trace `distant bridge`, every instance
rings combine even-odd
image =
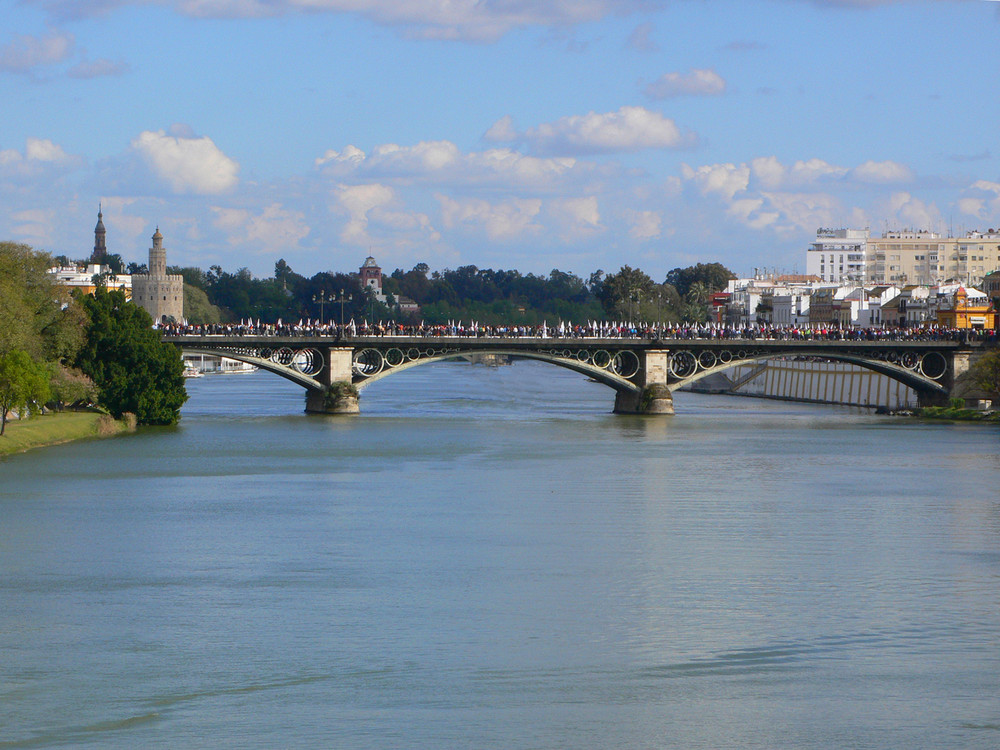
[[[246,362],[295,382],[306,390],[306,411],[316,413],[358,413],[358,391],[379,380],[413,367],[476,353],[505,355],[540,361],[575,371],[615,390],[615,413],[673,414],[673,391],[738,364],[777,358],[807,357],[852,363],[897,380],[914,390],[921,405],[947,403],[957,381],[984,345],[947,341],[847,341],[825,340],[584,338],[567,337],[367,336],[362,337],[248,335],[166,335],[163,340],[186,352],[209,354]]]

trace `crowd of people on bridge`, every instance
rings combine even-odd
[[[876,327],[796,326],[763,324],[733,325],[711,323],[689,324],[640,324],[620,322],[592,321],[582,324],[561,323],[556,326],[541,325],[489,325],[477,323],[450,322],[446,324],[407,324],[394,322],[334,324],[308,320],[287,324],[279,319],[275,324],[258,321],[198,325],[168,323],[158,326],[163,334],[169,336],[292,337],[348,339],[362,337],[427,337],[510,338],[684,340],[700,339],[745,340],[892,341],[949,341],[996,344],[999,338],[996,330],[946,328],[935,326],[909,328],[880,326]]]

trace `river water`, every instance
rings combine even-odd
[[[361,417],[305,416],[302,390],[268,373],[211,376],[192,381],[180,426],[41,450],[0,460],[0,748],[921,748],[1000,747],[1000,429],[978,425],[924,424],[844,408],[678,393],[673,418],[612,416],[612,391],[551,366],[521,362],[511,368],[435,364],[404,372],[363,391]]]

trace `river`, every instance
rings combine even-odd
[[[0,748],[725,748],[994,748],[1000,746],[1000,428],[982,425],[925,424],[846,408],[680,393],[674,417],[612,416],[613,392],[572,373],[540,363],[496,368],[451,364],[418,367],[364,390],[361,417],[304,416],[302,390],[268,373],[192,379],[180,426],[66,445],[0,459]]]

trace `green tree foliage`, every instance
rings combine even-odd
[[[98,403],[117,419],[127,412],[134,413],[140,424],[166,425],[178,422],[180,408],[187,398],[184,386],[182,357],[178,349],[161,341],[147,312],[126,300],[123,292],[98,289],[94,296],[83,296],[81,301],[90,321],[87,338],[75,361],[76,366],[95,381],[99,392]]]
[[[34,251],[26,245],[0,241],[0,354],[17,349],[25,351],[36,361],[55,361],[72,356],[83,341],[86,319],[79,305],[71,299],[65,288],[56,284],[52,276],[46,271],[54,264],[49,254]]]
[[[422,308],[417,319],[434,324],[455,320],[497,323],[531,324],[560,320],[579,322],[605,318],[643,322],[664,322],[705,320],[712,291],[723,288],[732,274],[719,263],[707,264],[672,271],[670,277],[682,282],[683,294],[670,283],[657,284],[643,271],[625,266],[610,276],[596,270],[586,279],[555,269],[546,276],[501,269],[484,269],[471,265],[431,272],[427,263],[417,263],[409,272],[398,268],[382,279],[389,306],[376,301],[369,290],[361,287],[358,274],[323,272],[309,278],[296,274],[283,258],[276,262],[273,279],[257,279],[245,268],[230,273],[215,265],[205,273],[203,286],[210,302],[220,308],[222,320],[228,322],[250,319],[266,321],[307,319],[340,322],[342,298],[344,319],[382,321],[404,317],[391,304],[401,296],[414,300]],[[200,285],[197,269],[174,269],[184,273],[189,284]]]
[[[970,368],[969,375],[974,384],[991,395],[994,402],[994,408],[1000,407],[1000,350],[994,349],[983,354]]]
[[[737,278],[729,269],[719,263],[713,263],[705,264],[699,263],[694,266],[690,266],[686,268],[675,268],[667,274],[666,283],[672,285],[682,298],[687,298],[692,286],[701,283],[711,293],[724,290],[729,280]]]
[[[35,362],[26,351],[18,349],[13,349],[0,355],[0,437],[4,434],[9,415],[13,411],[32,414],[37,413],[48,399],[50,394],[48,376],[43,366]]]
[[[51,392],[49,406],[60,410],[67,405],[96,403],[98,396],[98,390],[92,379],[76,368],[71,368],[59,363],[49,363],[49,383]]]
[[[185,285],[189,285],[203,290],[207,290],[208,282],[207,274],[202,269],[195,267],[189,267],[167,266],[167,273],[173,275],[182,275]],[[141,267],[141,272],[146,273],[146,267],[144,263]]]
[[[185,282],[184,287],[184,316],[188,323],[194,325],[201,325],[221,322],[222,318],[221,310],[210,302],[206,292],[200,288]]]
[[[634,269],[626,265],[616,273],[604,276],[598,294],[604,309],[611,318],[634,320],[641,317],[643,306],[653,299],[656,286],[652,279],[639,269]]]

